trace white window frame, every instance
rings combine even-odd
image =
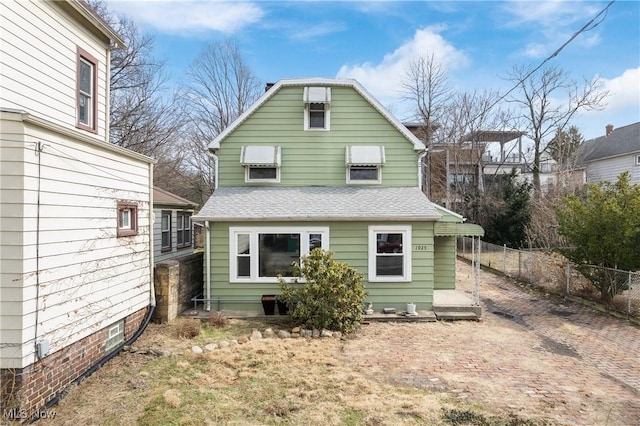
[[[275,165],[271,166],[254,166],[247,165],[245,168],[245,182],[248,183],[262,182],[275,183],[279,183],[281,174],[280,173],[280,167]],[[271,168],[275,169],[276,173],[276,179],[263,178],[265,179],[257,178],[250,178],[250,169],[262,169],[266,168]]]
[[[368,282],[410,282],[412,278],[412,227],[409,225],[373,225],[368,228],[369,233],[368,250]],[[401,233],[403,242],[403,268],[404,274],[401,276],[387,276],[389,275],[379,276],[376,275],[377,250],[377,234]]]
[[[180,249],[183,248],[188,248],[192,246],[192,233],[191,216],[192,216],[190,212],[180,212],[180,211],[176,213],[176,248]],[[182,237],[182,243],[181,240],[181,235]]]
[[[172,211],[162,210],[161,213],[161,222],[160,226],[161,230],[161,239],[160,237],[161,245],[161,252],[172,251],[172,231],[171,233],[172,227]],[[165,235],[168,235],[168,245],[163,245],[163,239]],[[167,225],[165,228],[165,217],[167,218],[166,225]]]
[[[349,165],[346,170],[346,182],[349,184],[378,184],[382,183],[382,169],[381,165],[373,166],[353,165]],[[369,180],[365,179],[352,179],[351,174],[352,168],[358,169],[359,168],[367,168],[376,169],[377,173],[377,179],[373,179]]]
[[[310,250],[309,239],[310,234],[322,234],[322,248],[329,251],[329,227],[311,227],[229,227],[229,279],[231,283],[245,283],[249,282],[264,283],[279,283],[278,277],[259,277],[259,234],[300,234],[300,251],[301,257],[309,253]],[[250,277],[238,277],[237,264],[238,235],[249,235],[249,254],[241,256],[250,258]],[[292,281],[294,277],[283,277],[285,280]]]
[[[636,166],[640,166],[640,155],[636,155],[635,160],[635,164]]]

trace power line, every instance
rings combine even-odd
[[[598,26],[605,18],[609,8],[610,8],[616,0],[611,0],[603,10],[602,10],[581,28],[577,31],[564,43],[550,55],[546,58],[536,67],[519,80],[514,86],[501,96],[482,113],[483,115],[504,99],[532,75],[545,65],[549,61],[554,58],[569,44],[579,35],[584,32],[589,31]],[[604,14],[604,16],[598,22],[594,24],[594,21]],[[480,114],[471,121],[475,121],[481,114]]]

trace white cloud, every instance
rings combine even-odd
[[[510,17],[505,20],[505,27],[516,27],[530,32],[531,36],[536,41],[528,43],[520,52],[521,55],[531,58],[543,58],[552,53],[564,43],[579,29],[591,19],[595,17],[600,11],[598,7],[582,1],[579,7],[573,2],[557,0],[550,1],[514,1],[505,3],[504,9]],[[601,40],[598,33],[583,33],[573,42],[585,47],[591,47],[599,44]]]
[[[249,2],[203,1],[179,1],[174,0],[162,1],[140,1],[109,1],[108,6],[113,11],[127,15],[143,26],[149,26],[158,31],[188,35],[195,33],[207,31],[215,31],[230,34],[234,33],[249,25],[256,23],[263,17],[264,12],[257,4]]]
[[[337,73],[338,78],[354,78],[364,86],[381,102],[385,105],[398,101],[401,97],[401,83],[409,63],[421,56],[434,55],[444,68],[449,70],[467,65],[468,59],[464,52],[458,50],[444,39],[439,33],[446,28],[439,26],[432,26],[417,30],[413,38],[382,58],[381,62],[376,64],[368,62],[354,65],[343,65]]]
[[[623,74],[617,77],[610,79],[603,79],[605,84],[605,88],[610,91],[607,108],[609,110],[616,110],[631,107],[635,107],[640,113],[640,67],[625,70]]]

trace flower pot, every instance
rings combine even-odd
[[[275,313],[276,299],[276,295],[263,295],[261,299],[265,315],[274,315]]]
[[[278,311],[280,315],[287,315],[289,310],[289,308],[286,302],[278,297],[276,300]]]

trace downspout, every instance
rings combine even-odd
[[[213,158],[214,162],[214,192],[218,187],[218,158],[214,151],[210,151],[208,152],[211,158]]]
[[[205,220],[205,270],[206,268],[205,277],[205,287],[204,291],[205,295],[205,310],[210,312],[211,308],[210,293],[211,274],[210,267],[211,259],[210,252],[211,248],[210,241],[210,222]]]
[[[155,217],[153,209],[153,184],[154,176],[153,163],[149,163],[149,168],[149,254],[150,292],[150,310],[153,311],[156,305],[155,288],[154,272],[155,267],[154,262],[153,226],[154,225]]]
[[[424,191],[424,180],[423,163],[424,159],[427,154],[428,150],[424,150],[418,157],[417,163],[418,165],[418,182],[419,188],[423,193]]]

